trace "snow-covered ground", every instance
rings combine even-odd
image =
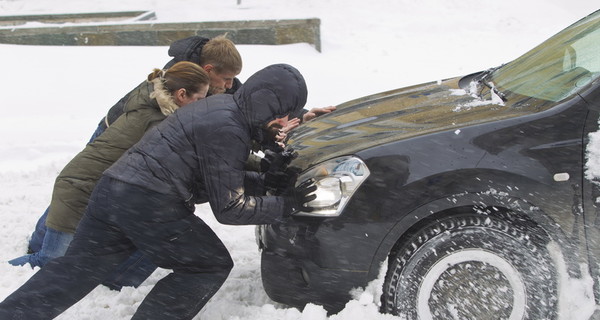
[[[238,45],[244,61],[241,81],[269,64],[282,62],[294,65],[304,74],[309,86],[308,107],[334,105],[364,95],[413,84],[479,71],[511,60],[576,20],[600,7],[592,0],[376,0],[240,0],[209,1],[205,0],[116,0],[88,1],[0,0],[0,15],[13,15],[138,10],[154,10],[159,22],[307,18],[321,18],[322,54],[306,43],[278,46]],[[66,163],[83,147],[100,119],[110,106],[137,84],[155,67],[161,67],[168,59],[166,47],[65,47],[0,45],[2,68],[0,72],[0,226],[0,300],[16,289],[36,271],[26,267],[14,267],[3,262],[26,252],[27,240],[37,219],[49,202],[54,178]],[[196,318],[206,319],[290,319],[313,320],[336,319],[391,319],[395,317],[377,314],[377,291],[375,285],[349,303],[341,313],[328,317],[320,306],[310,305],[301,311],[272,302],[264,292],[260,281],[259,256],[252,226],[223,226],[215,221],[208,206],[200,205],[196,213],[211,225],[230,250],[236,265],[224,286]],[[148,291],[167,271],[159,270],[138,289],[128,288],[116,293],[100,286],[58,319],[128,319]],[[590,281],[572,282],[565,293],[574,303],[563,315],[564,319],[586,319],[594,307],[589,295]]]

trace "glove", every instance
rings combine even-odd
[[[307,203],[314,200],[317,196],[314,194],[310,194],[317,190],[316,182],[314,179],[310,179],[302,183],[298,186],[294,187],[296,178],[292,180],[294,180],[283,194],[285,198],[286,213],[292,214],[296,212],[301,211],[309,212],[313,210],[311,207],[306,206]]]
[[[264,185],[267,192],[272,195],[279,195],[286,190],[289,184],[290,179],[291,179],[290,175],[283,172],[273,172],[267,171],[264,176]]]
[[[260,171],[265,172],[269,171],[271,172],[284,171],[291,161],[299,155],[291,148],[280,152],[273,151],[269,149],[264,151],[265,156],[261,159],[260,166]]]
[[[264,153],[264,157],[261,159],[260,164],[260,172],[264,172],[268,171],[269,168],[272,167],[272,164],[277,161],[278,155],[278,153],[271,150],[265,150]]]

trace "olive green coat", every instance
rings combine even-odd
[[[171,96],[164,89],[159,79],[155,79],[151,82],[147,81],[139,85],[131,94],[125,106],[125,113],[120,117],[98,137],[71,160],[60,173],[55,182],[49,211],[46,224],[49,227],[62,232],[74,233],[76,228],[84,213],[90,196],[96,184],[103,172],[115,162],[123,153],[140,140],[146,131],[166,118],[167,114],[178,108]]]

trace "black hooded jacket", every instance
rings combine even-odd
[[[193,36],[175,41],[170,45],[168,52],[169,57],[170,56],[174,58],[164,66],[164,70],[165,69],[169,68],[176,63],[182,61],[189,61],[194,62],[199,64],[200,60],[200,53],[203,47],[209,40],[209,38],[198,36]]]
[[[263,224],[280,222],[283,216],[291,210],[282,196],[253,196],[244,191],[257,181],[258,174],[244,171],[244,166],[249,154],[252,140],[260,141],[261,127],[276,118],[301,112],[307,98],[307,86],[302,76],[293,66],[277,64],[258,71],[233,95],[215,95],[180,108],[172,115],[151,130],[104,174],[113,178],[158,192],[176,196],[182,201],[198,203],[209,202],[218,221],[225,224]]]
[[[200,65],[200,53],[203,46],[211,39],[199,36],[194,36],[182,39],[172,42],[168,51],[169,56],[174,57],[162,68],[166,70],[178,62],[183,61],[189,61]],[[99,124],[105,129],[113,123],[120,115],[124,113],[124,108],[131,93],[144,84],[142,83],[128,93],[109,109],[107,115],[103,118]],[[232,88],[226,90],[225,93],[232,94],[240,87],[242,83],[238,78],[234,78]]]

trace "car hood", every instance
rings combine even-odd
[[[510,101],[505,103],[500,100],[484,100],[470,95],[467,90],[459,88],[459,77],[442,81],[427,83],[376,94],[347,102],[338,106],[336,111],[306,123],[294,130],[288,144],[299,153],[299,157],[293,162],[294,166],[303,169],[331,158],[344,155],[350,155],[365,149],[390,142],[441,131],[454,130],[470,125],[518,116],[532,112],[530,108],[509,108]]]

